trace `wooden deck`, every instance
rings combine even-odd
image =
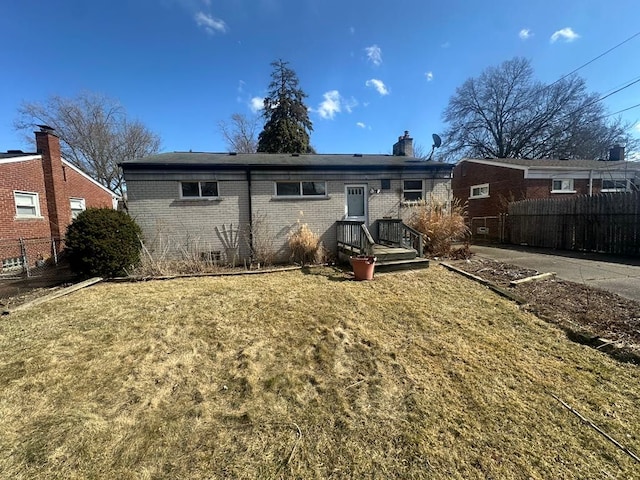
[[[378,244],[374,244],[373,249],[373,253],[376,258],[376,265],[375,269],[379,272],[401,270],[423,268],[428,268],[429,264],[429,260],[424,258],[419,258],[416,251],[412,249],[382,245]],[[340,260],[347,263],[351,252],[340,252]],[[359,252],[352,252],[356,254]]]

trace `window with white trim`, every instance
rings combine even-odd
[[[403,201],[417,201],[422,200],[423,196],[423,180],[403,180]]]
[[[206,198],[215,198],[219,196],[218,189],[218,181],[189,182],[182,181],[181,184],[181,188],[180,192],[181,198],[187,199]]]
[[[575,193],[574,186],[574,179],[552,179],[552,188],[551,193]]]
[[[470,199],[485,198],[489,197],[489,183],[482,184],[476,185],[470,187]]]
[[[297,182],[285,181],[280,182],[275,182],[275,195],[278,197],[301,197],[326,196],[326,181],[301,181]]]
[[[14,193],[14,197],[16,209],[16,218],[40,218],[40,212],[39,197],[38,193],[15,191]]]
[[[74,219],[81,213],[86,210],[85,199],[83,198],[70,198],[71,217]]]
[[[603,179],[602,182],[602,187],[601,192],[623,192],[631,190],[628,186],[628,181],[623,179],[617,180],[610,180],[612,179],[607,180]]]
[[[2,260],[2,266],[1,271],[9,271],[13,270],[22,269],[24,265],[24,261],[23,257],[14,257],[12,258],[7,258]]]

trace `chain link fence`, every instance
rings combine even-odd
[[[0,240],[0,280],[9,279],[29,278],[43,275],[58,266],[61,260],[61,253],[63,250],[63,240],[56,238],[37,238],[23,239],[22,238],[15,240]]]

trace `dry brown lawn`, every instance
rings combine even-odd
[[[511,479],[640,478],[640,464],[564,408],[551,394],[557,395],[633,452],[640,453],[640,367],[617,362],[593,349],[570,342],[561,331],[474,283],[436,266],[426,271],[378,275],[373,282],[352,282],[341,272],[330,268],[241,277],[187,279],[130,284],[101,284],[34,308],[0,318],[0,477],[13,479],[52,478],[76,479],[355,478]]]

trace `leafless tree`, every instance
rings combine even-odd
[[[218,128],[225,141],[230,152],[243,153],[256,153],[258,140],[257,142],[258,131],[260,127],[259,122],[259,117],[255,116],[249,117],[239,113],[234,113],[229,121],[223,121],[218,122]]]
[[[118,195],[122,195],[124,191],[124,178],[117,163],[142,157],[158,152],[160,145],[160,138],[139,121],[129,119],[123,106],[116,100],[103,95],[85,92],[72,99],[53,95],[45,103],[33,102],[23,102],[18,111],[18,116],[14,123],[16,129],[31,132],[36,124],[45,124],[52,127],[60,139],[63,157]],[[26,137],[32,142],[32,135]]]
[[[486,68],[479,77],[468,79],[456,90],[443,114],[443,118],[449,125],[444,137],[449,153],[478,157],[517,158],[580,158],[589,159],[604,158],[613,143],[627,143],[627,149],[635,146],[629,133],[631,126],[618,119],[608,121],[605,109],[597,94],[587,92],[585,81],[578,76],[573,75],[547,85],[535,80],[533,70],[528,60],[516,57],[496,67]]]

